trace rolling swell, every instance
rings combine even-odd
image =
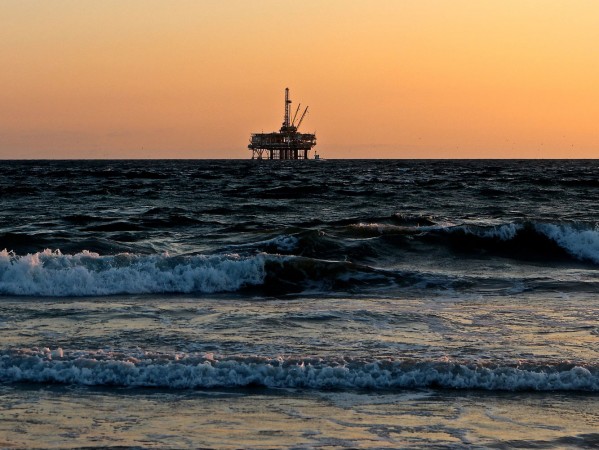
[[[347,234],[356,237],[399,237],[402,245],[406,246],[412,243],[423,243],[436,247],[441,246],[459,254],[478,253],[487,253],[517,259],[546,261],[547,260],[576,260],[599,265],[599,230],[595,223],[557,223],[524,221],[493,225],[464,224],[460,225],[431,225],[419,226],[384,223],[356,223],[348,226]]]
[[[253,387],[323,389],[360,389],[381,390],[418,388],[479,389],[494,391],[599,391],[599,367],[593,364],[557,361],[552,363],[525,362],[495,364],[470,361],[379,359],[368,360],[352,358],[296,358],[290,357],[268,358],[255,356],[215,358],[212,354],[201,355],[152,353],[140,351],[129,353],[105,351],[68,351],[33,348],[28,349],[0,351],[0,382],[22,382],[55,383],[100,386],[152,387],[180,389]]]
[[[320,260],[303,257],[280,257],[267,260],[265,265],[266,273],[263,287],[267,294],[274,295],[289,293],[298,293],[308,290],[321,291],[338,291],[347,292],[363,287],[372,288],[378,286],[386,287],[393,286],[407,282],[408,278],[400,274],[375,269],[368,266],[349,262]]]

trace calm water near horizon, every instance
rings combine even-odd
[[[382,448],[534,448],[599,447],[599,160],[484,160],[462,161],[388,160],[256,161],[229,160],[4,161],[0,191],[0,448],[136,447],[141,448],[311,448],[315,447]]]

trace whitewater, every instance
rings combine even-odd
[[[597,165],[594,161],[480,161],[205,161],[10,161],[0,182],[0,447],[38,448],[123,447],[179,448],[184,447],[235,448],[320,447],[375,448],[594,447],[599,441],[599,221],[596,213]]]

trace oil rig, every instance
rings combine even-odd
[[[315,134],[299,133],[298,130],[304,119],[308,111],[308,107],[306,107],[296,124],[301,105],[300,103],[291,118],[291,101],[289,97],[289,88],[285,88],[285,107],[284,120],[281,128],[279,132],[264,133],[254,133],[251,135],[250,142],[248,149],[252,150],[252,159],[288,160],[309,159],[309,152],[316,144],[316,138]],[[314,159],[319,159],[317,154]]]

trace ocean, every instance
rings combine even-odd
[[[599,161],[475,160],[326,160],[316,161],[166,160],[120,161],[4,161],[0,190],[0,448],[508,448],[599,447]]]

